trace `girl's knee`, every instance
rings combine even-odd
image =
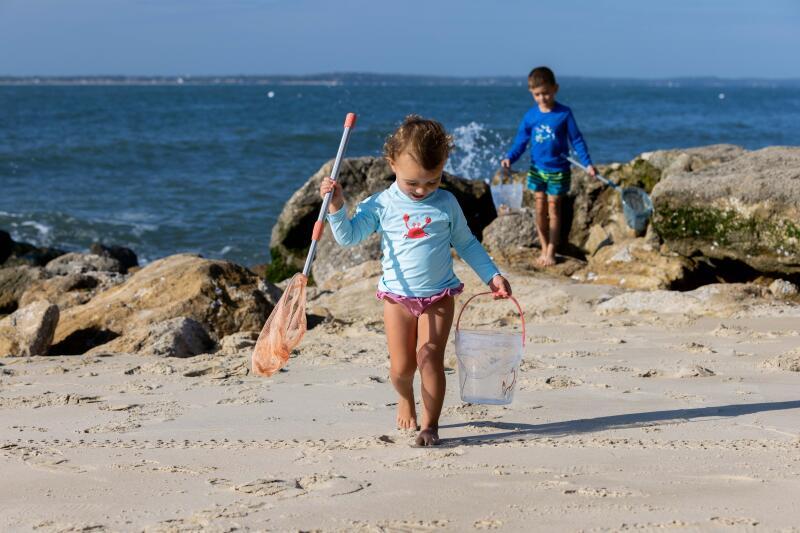
[[[418,349],[416,361],[417,365],[420,369],[424,368],[444,368],[443,360],[444,358],[444,347],[433,343],[425,343]]]
[[[392,364],[390,370],[390,376],[393,380],[400,379],[402,380],[413,379],[415,373],[417,369],[417,365],[416,361],[412,361],[412,362],[404,364]]]

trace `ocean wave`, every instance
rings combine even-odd
[[[454,128],[452,132],[455,147],[445,168],[446,171],[469,179],[483,179],[488,181],[499,166],[502,158],[502,151],[505,144],[503,137],[498,133],[488,128],[484,125],[473,121],[465,125]]]

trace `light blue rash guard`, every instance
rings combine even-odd
[[[381,235],[383,275],[378,284],[378,290],[403,296],[427,297],[461,285],[455,274],[450,249],[451,245],[486,284],[500,271],[470,230],[460,206],[451,192],[438,189],[420,201],[414,201],[406,195],[393,183],[388,189],[373,195],[359,203],[352,219],[348,219],[345,207],[327,216],[335,239],[342,246],[356,245],[375,231]]]
[[[562,172],[569,171],[570,164],[565,157],[569,151],[569,144],[571,143],[583,165],[588,166],[592,164],[586,144],[569,107],[556,103],[551,112],[543,113],[536,104],[524,115],[511,148],[505,156],[512,164],[518,160],[524,152],[529,142],[531,142],[531,166],[546,172]]]

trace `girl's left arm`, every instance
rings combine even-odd
[[[452,203],[450,211],[451,243],[459,255],[471,267],[484,283],[489,283],[495,275],[499,275],[499,270],[481,244],[470,230],[462,210],[456,199],[452,196]]]

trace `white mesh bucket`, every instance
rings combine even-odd
[[[502,210],[502,206],[506,206],[511,210],[520,210],[522,203],[523,191],[523,187],[521,183],[510,183],[506,184],[491,185],[491,193],[495,209],[499,214]]]
[[[491,294],[491,291],[472,296],[464,305],[459,313],[456,325],[455,342],[461,400],[468,403],[504,405],[512,402],[525,342],[525,325],[523,312],[516,299],[510,298],[518,309],[522,323],[522,332],[507,332],[476,330],[464,330],[459,327],[461,315],[472,299],[483,294]]]

